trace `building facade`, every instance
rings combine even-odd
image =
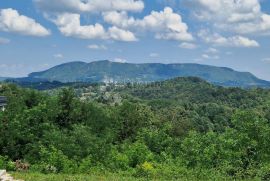
[[[7,103],[7,98],[3,96],[0,96],[0,109],[1,111],[5,111],[5,110]]]

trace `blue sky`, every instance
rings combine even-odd
[[[155,0],[63,0],[0,0],[0,76],[10,76],[14,77],[25,76],[31,72],[43,70],[65,62],[76,61],[83,61],[87,62],[107,59],[113,61],[136,63],[154,62],[167,63],[195,63],[229,67],[241,71],[248,71],[263,79],[270,80],[270,3],[266,0]]]

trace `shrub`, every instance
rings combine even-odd
[[[91,156],[89,156],[81,160],[81,161],[79,165],[78,172],[83,173],[89,173],[90,170],[93,165]]]
[[[145,161],[145,162],[140,165],[137,166],[137,170],[136,175],[142,177],[142,176],[145,177],[150,177],[156,174],[154,173],[155,171],[153,164],[150,162]]]
[[[48,148],[50,149],[43,147],[41,147],[40,154],[40,160],[38,166],[35,166],[35,168],[40,170],[41,172],[46,173],[61,173],[59,172],[66,173],[73,173],[76,171],[77,165],[74,161],[68,159],[68,157],[64,155],[62,151],[57,149],[53,147]]]
[[[118,151],[117,149],[112,149],[111,153],[110,158],[107,162],[108,162],[107,164],[110,168],[110,169],[114,171],[119,170],[125,171],[129,169],[130,168],[129,165],[130,161],[127,155]]]
[[[15,163],[8,159],[9,158],[5,156],[1,156],[0,154],[0,169],[5,169],[9,171],[14,171],[16,170],[16,166]]]
[[[261,180],[266,181],[270,180],[270,164],[267,164],[265,165],[260,169],[259,174],[258,174]]]
[[[124,154],[127,155],[129,162],[129,166],[135,168],[136,166],[141,164],[147,161],[152,161],[154,156],[152,152],[149,149],[144,143],[140,142],[137,141],[137,142],[130,144],[124,146]]]

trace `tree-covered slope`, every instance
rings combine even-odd
[[[204,104],[213,103],[221,105],[224,105],[235,108],[240,108],[244,109],[258,106],[263,104],[267,101],[266,97],[270,98],[270,92],[266,89],[257,89],[249,90],[238,88],[226,88],[219,86],[211,84],[199,78],[193,77],[179,77],[164,81],[150,83],[148,84],[130,84],[124,87],[116,88],[115,92],[119,92],[122,94],[126,94],[140,99],[145,101],[149,101],[159,106],[159,107],[163,105],[166,107],[170,104],[176,105],[191,104],[196,104],[200,105]]]
[[[74,62],[63,64],[42,72],[31,73],[28,77],[33,78],[47,79],[51,81],[70,82],[82,81],[83,82],[152,82],[161,80],[165,80],[177,77],[185,77],[189,76],[198,77],[215,84],[225,86],[237,86],[248,87],[253,86],[266,87],[270,87],[270,83],[259,79],[250,73],[246,72],[238,72],[228,68],[196,64],[160,64],[156,63],[142,64],[120,63],[107,61],[98,61],[89,63],[81,62]]]
[[[0,89],[0,95],[8,97],[8,104],[4,112],[0,111],[0,167],[9,171],[24,171],[26,180],[40,180],[37,178],[29,179],[26,174],[46,174],[42,180],[63,180],[61,174],[74,175],[74,179],[63,175],[63,177],[78,180],[75,174],[90,174],[89,179],[94,174],[118,174],[122,178],[132,178],[132,180],[182,180],[269,180],[270,160],[270,89],[254,89],[228,88],[213,85],[198,78],[184,77],[146,84],[129,83],[125,85],[113,84],[76,85],[71,88],[58,89],[54,92],[43,92],[18,87],[13,84],[1,84]],[[117,104],[111,104],[106,97],[111,96],[113,101],[117,93],[121,98]],[[99,99],[81,99],[86,95],[99,97]],[[115,180],[110,176],[110,180]]]

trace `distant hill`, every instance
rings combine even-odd
[[[4,81],[8,79],[7,77],[0,77],[0,82]]]
[[[249,72],[239,72],[229,68],[195,64],[171,64],[149,63],[141,64],[121,63],[104,60],[105,61],[98,61],[89,63],[81,62],[74,62],[62,64],[49,69],[45,71],[32,73],[29,75],[28,79],[38,79],[52,81],[57,81],[65,83],[70,82],[112,82],[116,83],[131,82],[151,82],[170,79],[177,77],[198,77],[216,85],[238,87],[270,87],[270,82],[259,79]]]
[[[149,84],[141,85],[136,84],[132,85],[128,85],[124,87],[120,87],[114,92],[119,92],[124,95],[127,94],[140,99],[144,101],[150,101],[151,105],[168,107],[170,105],[177,105],[180,103],[195,103],[200,105],[208,103],[215,103],[219,105],[226,105],[232,107],[241,107],[259,105],[264,103],[260,102],[266,97],[269,97],[270,95],[268,90],[262,89],[256,90],[259,92],[234,87],[230,88],[226,88],[219,86],[214,85],[207,82],[199,78],[195,77],[176,77],[178,78],[170,79],[165,81],[155,82]]]

